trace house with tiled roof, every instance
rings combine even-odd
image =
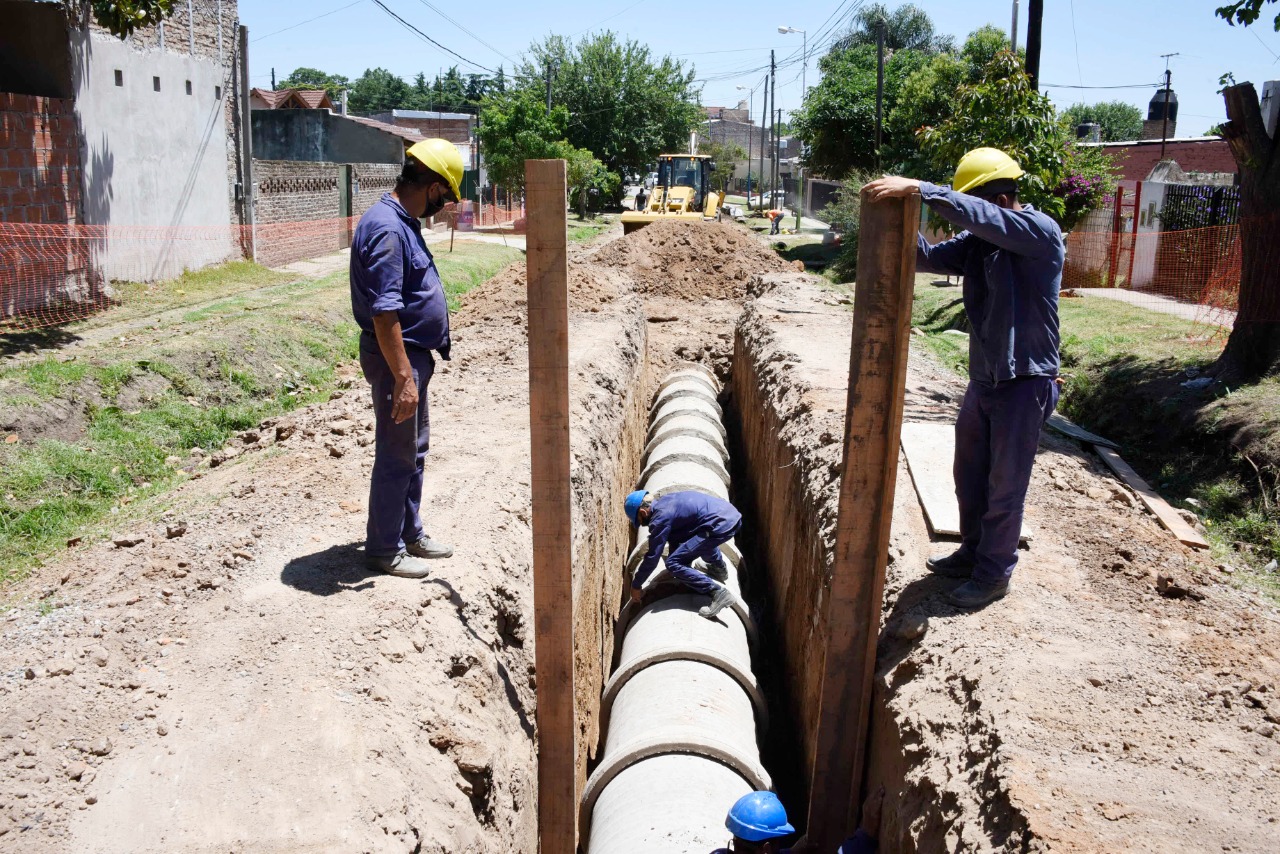
[[[334,110],[334,104],[326,91],[322,89],[284,89],[276,90],[253,88],[250,93],[250,109],[321,109]]]

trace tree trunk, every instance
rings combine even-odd
[[[1248,82],[1226,88],[1223,93],[1229,120],[1223,127],[1223,135],[1229,142],[1239,171],[1241,195],[1240,224],[1242,267],[1237,316],[1227,344],[1218,362],[1217,373],[1220,378],[1249,382],[1280,371],[1280,152],[1277,148],[1280,133],[1274,138],[1267,134],[1254,85]]]

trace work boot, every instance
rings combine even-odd
[[[957,607],[967,609],[974,609],[982,607],[1005,596],[1010,588],[1007,581],[994,584],[983,584],[970,579],[948,594],[948,601]]]
[[[429,536],[424,535],[423,539],[407,544],[405,549],[409,554],[418,558],[429,559],[440,559],[452,557],[454,547],[433,541]]]
[[[712,619],[721,611],[733,605],[734,601],[733,593],[726,587],[721,585],[718,589],[708,606],[704,606],[699,609],[699,614],[705,618]]]
[[[974,559],[962,551],[958,550],[948,555],[933,556],[927,559],[926,564],[927,568],[931,573],[950,578],[959,578],[966,579],[970,578],[974,567]]]
[[[702,573],[723,585],[728,580],[728,570],[725,563],[713,564],[699,558],[694,561],[692,565],[693,569]]]
[[[405,578],[418,579],[426,577],[429,573],[429,567],[423,560],[410,554],[406,551],[401,551],[394,555],[388,556],[367,556],[366,563],[370,569],[392,576]]]

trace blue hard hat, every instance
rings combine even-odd
[[[774,792],[764,791],[755,791],[743,796],[736,801],[729,811],[726,820],[726,828],[740,839],[755,842],[786,836],[795,832],[794,828],[788,821],[785,808]]]
[[[649,492],[642,490],[632,492],[625,498],[624,507],[627,515],[632,524],[638,526],[638,512]]]

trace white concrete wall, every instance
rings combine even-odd
[[[227,136],[224,106],[214,92],[219,87],[223,101],[232,94],[219,65],[213,60],[156,50],[140,51],[113,37],[72,31],[73,77],[83,165],[83,223],[90,225],[131,226],[199,226],[204,228],[138,238],[111,238],[98,247],[96,262],[107,278],[140,281],[163,279],[239,256],[230,217]],[[116,70],[122,73],[122,85],[116,86]],[[154,77],[160,77],[160,91],[154,91]]]

